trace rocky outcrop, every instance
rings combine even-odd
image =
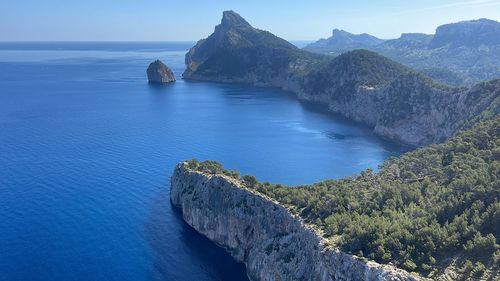
[[[327,281],[350,280],[365,281],[389,280],[393,281],[418,280],[406,272],[388,265],[384,266],[373,262],[368,262],[328,246],[325,240],[318,235],[297,216],[292,215],[286,208],[254,191],[245,188],[240,181],[221,174],[207,174],[190,169],[187,163],[179,163],[176,168],[171,179],[171,202],[182,210],[184,220],[196,230],[227,250],[237,261],[245,264],[248,276],[253,280],[269,281],[304,280]]]
[[[163,63],[163,62],[159,60],[155,60],[155,61],[151,63],[147,69],[147,73],[148,81],[151,83],[156,83],[160,84],[169,83],[176,81],[176,80],[175,76],[168,66]]]
[[[264,31],[254,28],[235,12],[225,11],[221,23],[207,39],[200,40],[186,55],[186,70],[182,76],[186,79],[225,82],[245,83],[267,87],[276,87],[295,93],[299,99],[324,104],[332,111],[373,127],[376,133],[384,137],[415,146],[422,146],[443,141],[452,136],[469,119],[480,114],[490,107],[489,102],[496,101],[497,110],[500,80],[490,82],[498,85],[478,95],[464,88],[453,88],[434,82],[429,78],[378,54],[364,50],[351,51],[335,58],[313,54],[299,49],[284,40]],[[481,83],[475,89],[483,87]]]
[[[324,56],[312,54],[301,50],[292,44],[268,32],[254,28],[238,14],[232,11],[224,11],[221,23],[215,27],[215,31],[208,38],[201,40],[187,53],[185,58],[186,68],[182,78],[187,79],[226,82],[248,83],[263,86],[286,87],[296,87],[299,83],[300,78],[315,64],[322,60]]]

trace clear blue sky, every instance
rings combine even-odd
[[[267,30],[288,40],[312,40],[328,36],[333,28],[339,28],[355,33],[366,32],[382,38],[396,38],[403,32],[416,32],[433,33],[436,26],[446,23],[481,18],[500,20],[500,0],[420,0],[416,1],[396,0],[367,0],[363,1],[351,0],[345,1],[329,0],[191,0],[84,0],[0,0],[0,41],[50,41],[54,40],[79,41],[160,41],[171,40],[184,41],[197,40],[210,34],[215,26],[220,20],[222,11],[231,9],[239,13],[256,27]]]

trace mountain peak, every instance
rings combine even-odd
[[[262,77],[263,81],[271,76],[284,75],[284,72],[277,72],[288,66],[287,62],[296,60],[299,58],[306,60],[316,60],[312,54],[302,52],[294,45],[268,32],[254,28],[242,17],[234,11],[224,11],[222,19],[220,24],[216,26],[214,32],[205,39],[201,40],[193,47],[188,52],[185,59],[187,67],[183,75],[184,78],[190,79],[210,76],[211,79],[223,79],[220,77],[225,77],[229,80],[246,79],[253,77],[255,69],[260,69],[259,77]],[[275,58],[274,55],[277,51],[286,53],[283,57]],[[270,69],[276,69],[275,73],[271,73]],[[247,73],[251,76],[246,77]]]
[[[492,46],[500,44],[500,23],[496,21],[483,18],[482,19],[465,21],[442,25],[436,29],[436,33],[429,46],[431,48],[437,48],[449,45],[455,47],[465,46],[474,48],[483,45],[488,45]]]
[[[225,27],[250,27],[250,24],[242,17],[237,13],[231,10],[229,10],[223,12],[223,16],[221,21],[221,25]]]
[[[334,30],[333,28],[332,35],[333,36],[340,33],[346,33],[346,31],[339,29],[335,28]]]
[[[341,53],[346,50],[355,49],[362,49],[377,45],[385,41],[383,40],[365,33],[359,34],[353,34],[347,31],[340,29],[336,28],[332,30],[332,36],[326,39],[322,39],[305,47],[305,49],[310,51],[317,52],[322,52],[322,50],[329,50],[329,52]]]

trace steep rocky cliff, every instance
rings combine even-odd
[[[482,113],[495,101],[497,111],[500,92],[500,79],[489,83],[495,86],[489,87],[479,94],[472,94],[485,86],[480,84],[471,90],[463,88],[453,88],[434,82],[429,78],[378,54],[364,50],[353,51],[334,58],[309,53],[300,49],[268,32],[256,29],[236,13],[231,11],[225,11],[221,23],[207,39],[201,40],[185,55],[187,68],[182,77],[188,79],[227,82],[247,83],[259,86],[276,87],[295,93],[300,99],[327,105],[330,110],[373,127],[376,133],[382,136],[414,146],[421,146],[442,141],[450,137],[469,119]]]
[[[182,76],[186,79],[205,80],[212,81],[249,83],[258,85],[282,87],[286,84],[296,84],[300,76],[314,64],[321,60],[323,56],[307,53],[299,49],[292,44],[268,32],[254,28],[244,19],[233,11],[224,11],[221,23],[215,27],[215,31],[207,38],[199,41],[186,55],[185,62],[187,67]]]
[[[190,168],[187,162],[177,165],[171,180],[171,202],[182,210],[184,220],[196,230],[227,250],[237,261],[245,263],[248,276],[253,280],[271,281],[302,280],[330,281],[339,280],[389,280],[393,281],[418,280],[406,272],[390,266],[385,266],[372,262],[366,262],[354,256],[346,254],[327,246],[326,242],[309,227],[297,216],[292,215],[286,208],[255,192],[245,188],[240,181],[225,175],[205,173]]]

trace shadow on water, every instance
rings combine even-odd
[[[348,118],[338,113],[333,112],[324,104],[298,99],[296,95],[292,92],[286,91],[276,87],[260,87],[249,84],[241,83],[226,83],[206,81],[186,80],[182,79],[184,83],[193,85],[202,84],[210,84],[219,88],[222,92],[226,93],[225,97],[230,97],[234,94],[233,91],[243,88],[248,88],[252,90],[252,92],[272,93],[286,98],[299,104],[304,111],[322,115],[327,118],[331,119],[333,123],[341,124],[350,127],[358,128],[366,133],[366,137],[371,137],[377,141],[383,148],[389,151],[396,151],[395,156],[415,149],[415,147],[401,143],[385,138],[382,136],[376,136],[373,130],[373,128],[363,123]],[[333,139],[346,139],[352,136],[338,134],[334,132],[325,134]],[[248,99],[264,99],[269,97],[267,96],[251,95],[253,96]],[[237,97],[241,99],[243,97],[239,96]]]
[[[152,209],[145,225],[146,231],[146,239],[153,251],[153,271],[155,276],[155,280],[172,280],[241,281],[248,281],[244,264],[238,263],[223,249],[217,246],[207,238],[197,232],[183,221],[181,210],[172,205],[169,198],[170,188],[165,187],[159,192],[152,205]],[[203,276],[198,276],[200,269],[204,272]],[[177,239],[180,242],[172,242]],[[205,278],[210,275],[210,279]],[[175,264],[171,263],[175,260]]]
[[[167,90],[173,87],[174,87],[175,83],[177,83],[175,80],[174,82],[168,83],[163,83],[147,82],[147,84],[149,88],[152,92],[159,93],[165,92]]]
[[[378,140],[377,142],[385,149],[389,151],[397,151],[396,155],[410,151],[415,149],[415,147],[405,144],[394,141],[375,134],[373,131],[373,128],[361,122],[356,121],[348,118],[338,113],[332,112],[326,105],[297,99],[303,109],[309,112],[321,114],[326,116],[331,119],[333,122],[346,125],[350,127],[354,127],[366,132],[367,134],[372,136]],[[333,132],[327,134],[330,138],[335,139],[346,139],[352,136],[340,134]],[[291,93],[285,93],[291,97],[296,99]]]

